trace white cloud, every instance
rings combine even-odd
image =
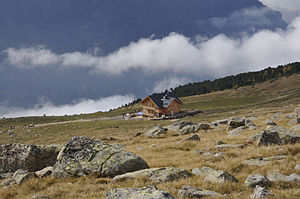
[[[41,104],[37,105],[33,108],[26,109],[22,108],[10,107],[0,106],[0,116],[8,118],[13,117],[38,116],[41,116],[45,114],[53,116],[51,115],[61,116],[66,114],[69,115],[85,113],[93,113],[99,111],[108,111],[111,109],[116,108],[133,101],[136,98],[132,95],[124,95],[126,96],[118,95],[109,97],[103,98],[96,100],[87,99],[83,100],[70,104],[56,106],[50,102],[44,102]]]
[[[193,40],[180,34],[173,33],[161,39],[144,38],[120,49],[106,56],[94,55],[95,54],[77,52],[57,54],[45,48],[40,46],[36,48],[22,48],[20,49],[10,48],[5,51],[7,57],[6,62],[14,66],[27,68],[51,66],[68,67],[87,67],[92,70],[114,74],[119,74],[127,71],[131,69],[141,69],[146,72],[156,74],[166,72],[171,72],[177,75],[197,75],[214,77],[218,77],[231,74],[235,74],[246,71],[262,69],[268,66],[274,66],[300,60],[300,17],[294,20],[285,31],[281,30],[272,31],[268,30],[262,30],[250,36],[246,36],[236,39],[230,38],[222,34],[216,36],[210,39],[197,39]]]
[[[174,88],[180,85],[183,85],[189,82],[189,80],[185,78],[181,78],[174,77],[170,78],[166,78],[160,81],[155,82],[154,87],[152,92],[157,93],[165,91],[167,89]]]
[[[300,12],[300,1],[298,0],[258,0],[262,3],[268,7],[274,10],[279,11],[282,15],[283,19],[288,23],[290,23],[295,17],[299,16]]]

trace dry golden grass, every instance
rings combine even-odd
[[[123,144],[127,150],[136,154],[146,160],[150,167],[159,167],[172,166],[186,169],[190,171],[194,168],[200,168],[205,165],[218,170],[224,170],[234,175],[240,182],[219,184],[204,182],[204,178],[200,176],[195,176],[177,181],[157,184],[158,188],[169,191],[176,197],[182,185],[189,185],[218,192],[222,194],[227,194],[227,198],[249,198],[253,190],[242,185],[249,174],[260,173],[265,175],[269,172],[280,172],[287,175],[300,172],[293,169],[295,165],[300,163],[300,144],[280,146],[257,147],[256,144],[250,144],[246,142],[248,138],[266,128],[265,122],[269,117],[279,125],[288,127],[289,120],[285,116],[293,111],[295,105],[300,104],[299,87],[291,84],[299,81],[299,75],[288,79],[284,78],[280,81],[265,83],[260,86],[242,88],[235,90],[218,92],[201,96],[194,96],[183,99],[188,107],[200,107],[210,103],[211,110],[215,110],[221,106],[221,99],[244,99],[233,106],[229,105],[217,112],[183,119],[195,122],[206,122],[230,117],[247,116],[254,116],[253,122],[258,126],[257,130],[247,130],[238,136],[227,136],[226,125],[218,129],[197,132],[201,139],[201,142],[193,142],[177,143],[190,135],[176,136],[176,132],[169,132],[165,137],[152,139],[142,136],[134,137],[135,133],[144,132],[156,125],[166,126],[174,121],[150,121],[146,120],[112,121],[95,121],[53,125],[36,128],[29,128],[17,127],[14,131],[18,136],[13,140],[5,134],[0,134],[0,143],[8,143],[15,142],[41,144],[63,144],[72,137],[79,135],[97,139],[113,137],[118,140],[106,142],[113,144]],[[79,199],[105,198],[105,194],[109,189],[125,187],[142,187],[153,183],[148,178],[141,178],[114,183],[108,178],[96,178],[91,176],[81,178],[57,179],[49,177],[38,180],[32,179],[20,186],[13,186],[6,189],[0,187],[0,199],[29,199],[34,195],[45,195],[65,199]],[[270,189],[276,199],[291,199],[300,198],[300,183],[273,183]],[[194,150],[221,152],[213,148],[217,139],[229,144],[247,144],[243,149],[224,149],[224,156],[214,157],[195,153]],[[249,166],[241,162],[244,160],[262,157],[268,157],[275,155],[287,155],[288,159],[275,161],[263,166]],[[286,97],[262,103],[258,101],[263,100],[268,100],[280,97],[283,90]],[[256,100],[248,102],[245,97],[253,95]],[[149,147],[156,143],[156,147]]]

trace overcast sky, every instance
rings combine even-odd
[[[193,0],[189,1],[179,0],[152,1],[140,0],[96,0],[92,1],[74,0],[46,0],[42,2],[37,0],[2,0],[0,4],[0,116],[11,117],[33,115],[57,115],[87,113],[98,111],[105,111],[129,102],[138,97],[142,98],[149,94],[195,81],[201,81],[249,71],[259,70],[271,66],[299,61],[300,57],[300,16],[300,0],[209,0]]]

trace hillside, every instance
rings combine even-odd
[[[200,141],[189,141],[181,142],[184,138],[189,138],[192,134],[181,135],[180,131],[170,130],[158,137],[150,138],[145,135],[135,136],[139,133],[143,133],[159,125],[165,127],[176,122],[172,120],[121,120],[114,118],[122,113],[130,112],[140,109],[140,105],[125,107],[106,113],[60,117],[37,117],[6,119],[0,119],[0,144],[18,143],[44,145],[57,144],[64,144],[75,136],[86,136],[92,139],[101,140],[112,145],[119,144],[123,145],[126,151],[136,154],[145,160],[150,168],[163,167],[177,167],[191,173],[193,169],[205,166],[218,170],[226,171],[234,176],[239,182],[216,183],[205,181],[206,176],[194,174],[187,178],[182,178],[174,181],[155,183],[159,189],[168,191],[176,198],[180,198],[178,194],[183,185],[192,186],[217,192],[221,194],[226,194],[226,198],[249,198],[254,189],[243,185],[249,174],[261,174],[266,176],[271,172],[278,172],[285,175],[295,174],[300,176],[300,171],[295,168],[300,158],[300,143],[279,145],[258,146],[257,142],[248,139],[267,128],[266,120],[270,119],[278,125],[289,129],[298,124],[291,122],[295,116],[294,112],[300,103],[300,74],[293,74],[288,77],[282,77],[262,83],[243,87],[180,98],[184,102],[183,109],[199,109],[206,112],[199,115],[182,119],[197,124],[212,124],[216,121],[234,117],[245,117],[249,119],[256,125],[252,128],[247,127],[235,135],[229,135],[230,126],[226,124],[220,124],[207,130],[201,129],[195,133],[200,137]],[[153,183],[148,177],[141,177],[113,183],[111,177],[97,177],[90,175],[77,178],[70,177],[65,179],[48,177],[28,180],[21,185],[13,185],[7,188],[0,187],[0,198],[7,199],[28,199],[38,195],[47,196],[54,199],[61,198],[67,199],[76,198],[104,198],[107,191],[114,188],[137,188],[144,187]],[[275,181],[268,188],[275,196],[269,198],[281,199],[288,198],[292,199],[300,197],[299,182],[291,182]],[[243,147],[217,147],[216,142],[221,142]],[[245,160],[263,161],[260,166],[246,164]],[[23,127],[29,123],[41,124],[45,125],[30,127]],[[59,123],[52,125],[46,124],[55,121],[65,121],[65,123]]]

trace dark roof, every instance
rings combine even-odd
[[[152,101],[160,108],[164,108],[163,106],[163,102],[162,100],[164,96],[172,98],[175,98],[181,105],[182,103],[182,101],[178,98],[174,95],[176,94],[171,93],[167,93],[167,94],[162,93],[160,94],[153,94],[148,97],[151,98]]]

